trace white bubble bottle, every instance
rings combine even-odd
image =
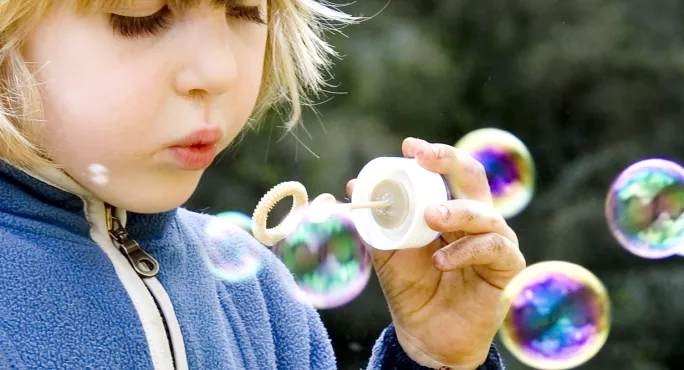
[[[422,247],[439,237],[440,233],[428,227],[424,215],[427,205],[440,204],[452,199],[448,184],[442,175],[425,169],[412,158],[390,157],[378,157],[366,164],[357,177],[352,194],[351,204],[385,201],[389,203],[389,207],[375,208],[352,208],[352,219],[359,234],[367,244],[374,248],[382,250],[391,250]]]

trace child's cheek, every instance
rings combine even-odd
[[[155,113],[159,106],[159,93],[153,87],[160,85],[143,74],[141,70],[111,67],[96,71],[84,69],[80,71],[75,70],[57,71],[62,77],[54,81],[45,92],[43,98],[47,123],[47,133],[53,133],[57,139],[66,139],[73,144],[93,154],[107,154],[108,151],[121,152],[123,143],[130,150],[137,147],[135,141],[148,135],[156,121]]]
[[[142,137],[153,129],[155,111],[159,108],[162,89],[163,64],[148,55],[143,56],[121,53],[123,41],[111,40],[107,42],[101,41],[111,39],[111,32],[73,22],[67,26],[60,23],[53,27],[49,24],[37,32],[27,49],[41,87],[46,127],[44,139],[49,146],[62,151],[76,151],[96,157],[122,151],[121,144],[126,143],[132,148],[135,140]]]

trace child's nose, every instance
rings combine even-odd
[[[176,77],[176,88],[180,94],[193,96],[202,95],[220,95],[229,90],[237,78],[239,66],[235,56],[234,44],[239,42],[225,23],[225,15],[220,12],[212,12],[212,14],[205,13],[189,17],[187,27],[188,33],[185,38],[186,42],[182,43],[187,49],[178,51],[185,62]]]

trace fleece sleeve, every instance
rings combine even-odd
[[[3,322],[0,322],[0,370],[17,370],[26,369],[20,358],[19,354],[13,346],[10,338],[3,333],[2,326]]]
[[[384,330],[372,349],[372,353],[367,370],[428,370],[429,368],[419,365],[409,358],[400,345],[396,336],[396,332],[392,323],[390,326]],[[505,370],[505,367],[495,346],[492,343],[486,361],[476,370]]]
[[[307,317],[309,326],[310,360],[310,370],[323,370],[336,369],[336,359],[332,347],[331,341],[318,313],[315,309],[312,308],[307,311]]]

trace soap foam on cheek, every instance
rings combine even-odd
[[[109,170],[105,166],[98,163],[92,163],[88,168],[90,176],[91,181],[97,185],[102,186],[106,185],[109,181]]]

